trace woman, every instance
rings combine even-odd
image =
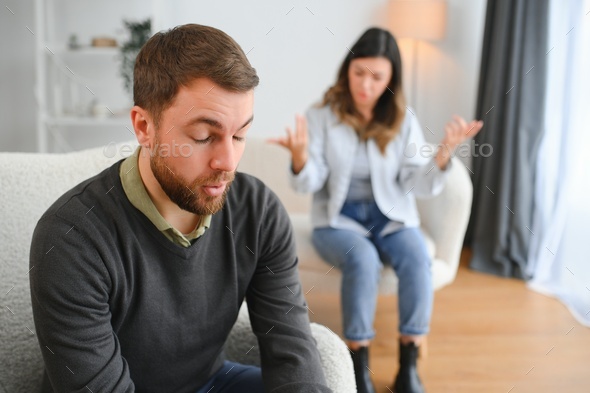
[[[271,141],[290,150],[292,158],[291,183],[297,192],[313,192],[312,219],[314,228],[312,236],[313,244],[323,259],[342,270],[341,294],[344,335],[352,354],[358,392],[374,392],[368,368],[368,347],[375,334],[373,328],[379,278],[383,263],[391,264],[399,279],[398,300],[399,304],[400,366],[393,386],[397,393],[424,392],[416,367],[417,351],[429,329],[432,308],[433,292],[429,258],[421,231],[414,196],[426,197],[437,194],[444,187],[445,173],[451,164],[449,160],[458,145],[478,132],[484,124],[480,121],[466,122],[456,115],[446,126],[442,146],[431,159],[421,156],[424,139],[416,117],[406,106],[402,89],[401,57],[394,37],[387,30],[372,28],[364,33],[350,50],[339,70],[337,81],[325,94],[322,104],[309,110],[306,117],[297,116],[295,130],[287,129],[287,135]]]

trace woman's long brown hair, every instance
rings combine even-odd
[[[324,95],[322,106],[329,105],[336,113],[342,122],[348,124],[354,128],[362,140],[374,138],[382,154],[385,154],[385,149],[388,143],[398,135],[405,113],[405,100],[402,90],[402,74],[401,57],[396,40],[389,31],[378,28],[370,28],[360,37],[350,50],[339,70],[337,81]],[[392,77],[387,88],[378,100],[373,110],[373,116],[370,122],[365,125],[362,115],[355,107],[349,87],[348,69],[352,60],[367,57],[386,57],[392,65]]]

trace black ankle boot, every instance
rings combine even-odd
[[[368,369],[369,359],[369,352],[368,347],[365,346],[356,351],[350,351],[353,353],[351,354],[353,361],[354,369],[357,388],[358,393],[375,393],[375,389],[372,383],[370,374],[370,370]]]
[[[405,345],[400,342],[399,351],[400,365],[398,373],[393,386],[395,393],[424,393],[424,389],[418,375],[416,363],[418,354],[418,347],[413,343],[405,344]]]

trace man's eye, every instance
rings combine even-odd
[[[234,140],[235,140],[239,142],[244,142],[246,138],[245,137],[233,136]]]
[[[204,139],[193,139],[196,143],[201,144],[205,144],[210,142],[212,138],[211,137],[210,135],[209,137],[208,137]]]

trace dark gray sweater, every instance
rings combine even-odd
[[[130,204],[122,188],[119,175],[120,162],[82,183],[58,199],[41,218],[34,233],[30,256],[32,304],[36,328],[45,363],[44,392],[195,392],[220,366],[223,360],[222,348],[237,316],[242,300],[246,297],[253,329],[259,340],[264,383],[268,392],[327,392],[318,353],[310,331],[308,317],[297,274],[297,262],[290,220],[276,196],[256,178],[238,173],[228,193],[226,206],[212,217],[211,227],[192,246],[185,248],[172,243],[141,213]]]

